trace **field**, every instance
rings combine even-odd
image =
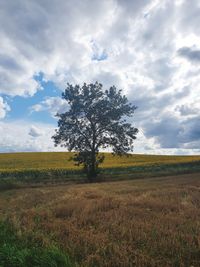
[[[6,154],[0,153],[0,171],[16,171],[31,170],[60,169],[75,170],[79,169],[70,159],[73,155],[73,153],[67,152],[47,152],[39,153],[10,153]],[[110,153],[104,153],[105,157],[105,160],[102,165],[102,168],[109,168],[141,166],[149,166],[155,164],[165,164],[182,163],[200,161],[200,156],[174,156],[152,155],[139,155],[141,154],[130,155],[129,157],[123,156],[124,157],[114,156]]]
[[[25,183],[57,183],[73,181],[83,182],[87,179],[82,172],[81,168],[74,165],[73,161],[70,160],[74,153],[65,152],[67,153],[62,152],[52,153],[47,152],[45,153],[20,153],[0,154],[0,176],[1,180],[9,177],[15,184],[20,182]],[[132,155],[120,157],[118,156],[114,156],[109,153],[105,153],[105,160],[100,167],[100,171],[99,180],[119,180],[143,177],[161,176],[186,173],[199,172],[200,170],[200,156],[171,156],[149,155]],[[1,182],[0,184],[0,190],[1,188]],[[15,181],[13,181],[14,177]]]
[[[44,267],[113,267],[200,267],[200,156],[171,156],[149,155],[131,155],[127,157],[117,157],[105,152],[105,160],[100,169],[99,179],[102,183],[85,184],[86,179],[80,167],[76,167],[70,159],[74,155],[71,153],[57,152],[59,153],[22,153],[0,154],[0,266],[5,267]]]
[[[61,185],[32,188],[15,189],[1,192],[0,197],[0,217],[11,224],[19,238],[23,237],[44,249],[52,245],[56,246],[64,253],[70,256],[72,262],[76,263],[76,266],[103,267],[126,267],[130,266],[145,267],[179,267],[200,266],[200,173],[175,176],[139,179],[123,181],[101,183]],[[58,266],[56,265],[42,265],[46,266]]]

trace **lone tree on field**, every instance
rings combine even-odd
[[[110,87],[110,89],[104,91],[100,83],[97,82],[93,84],[84,84],[83,86],[67,84],[67,87],[61,97],[67,101],[69,108],[67,112],[60,114],[56,114],[59,118],[58,125],[58,129],[53,137],[55,144],[55,146],[60,145],[69,149],[67,150],[77,152],[73,158],[77,165],[83,164],[85,171],[90,182],[94,181],[94,180],[97,175],[98,165],[103,162],[104,158],[99,152],[99,148],[112,148],[113,153],[119,155],[127,154],[129,151],[133,151],[133,142],[139,129],[133,127],[130,123],[127,123],[124,117],[131,117],[137,107],[128,102],[127,96],[122,95],[122,90],[117,90],[115,86]]]

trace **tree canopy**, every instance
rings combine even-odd
[[[74,157],[74,161],[78,164],[83,164],[86,173],[91,182],[97,175],[98,165],[103,161],[104,157],[99,152],[100,149],[111,148],[113,153],[119,155],[127,154],[129,151],[133,151],[133,141],[135,140],[138,129],[134,127],[126,121],[127,117],[131,117],[137,107],[130,103],[125,95],[122,95],[122,90],[117,90],[115,86],[110,87],[108,90],[103,90],[103,85],[97,82],[93,84],[84,84],[84,86],[67,84],[67,87],[62,94],[62,98],[66,100],[68,104],[68,110],[61,114],[57,114],[58,119],[58,128],[53,138],[56,146],[60,145],[67,148],[68,150],[77,152]]]

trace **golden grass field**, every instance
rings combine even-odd
[[[18,235],[25,235],[42,246],[46,246],[50,243],[56,243],[77,262],[77,266],[92,267],[165,267],[200,267],[200,173],[184,175],[127,181],[87,184],[56,186],[16,189],[0,193],[0,216],[3,220],[7,216],[17,230]],[[32,165],[37,166],[36,162]]]
[[[36,153],[30,152],[32,153],[8,153],[6,154],[0,153],[0,172],[7,171],[13,171],[34,170],[57,169],[67,169],[71,170],[78,169],[70,159],[73,155],[73,153],[67,152],[44,152]],[[183,163],[187,162],[200,161],[200,156],[178,156],[144,155],[139,154],[133,155],[120,157],[118,156],[114,156],[110,153],[105,153],[105,160],[101,166],[104,168],[127,167],[138,166],[146,166],[156,164]]]

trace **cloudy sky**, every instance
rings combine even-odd
[[[55,151],[51,138],[57,123],[54,115],[58,112],[66,111],[66,104],[60,96],[67,83],[78,83],[99,81],[106,87],[115,85],[125,93],[130,101],[134,103],[138,108],[133,119],[134,126],[139,128],[140,132],[135,143],[135,153],[185,154],[200,154],[200,16],[200,1],[194,0],[66,0],[0,0],[0,152],[21,151]]]

